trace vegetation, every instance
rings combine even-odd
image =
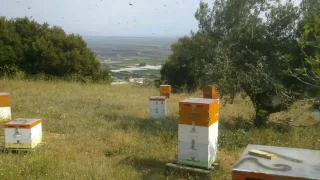
[[[284,4],[277,0],[274,1],[248,0],[216,0],[213,7],[210,9],[208,4],[204,3],[200,3],[200,7],[195,15],[199,25],[199,31],[191,33],[190,37],[185,37],[181,38],[171,46],[173,52],[168,59],[161,70],[162,80],[166,80],[170,84],[178,91],[186,90],[193,93],[198,88],[206,85],[213,84],[217,86],[222,96],[230,96],[232,101],[236,94],[243,93],[249,97],[255,108],[255,117],[254,124],[257,126],[264,126],[270,114],[285,110],[297,99],[306,96],[310,92],[319,91],[319,88],[312,86],[307,86],[296,77],[289,73],[293,69],[299,69],[302,65],[301,61],[305,55],[303,54],[296,39],[303,35],[303,25],[310,21],[310,17],[316,16],[320,6],[320,1],[303,1],[299,7],[295,6],[292,1],[288,1]]]
[[[13,118],[41,118],[43,122],[43,136],[45,144],[36,152],[25,155],[0,153],[0,179],[40,179],[44,180],[59,179],[63,180],[68,179],[167,179],[201,179],[201,177],[193,176],[183,173],[175,175],[174,173],[164,174],[165,163],[170,162],[177,155],[178,132],[177,128],[179,111],[178,102],[184,98],[193,97],[202,97],[202,93],[198,91],[192,94],[176,94],[170,97],[168,104],[168,119],[163,121],[153,121],[148,118],[148,96],[159,94],[158,89],[150,88],[137,88],[130,86],[83,85],[74,83],[58,82],[54,83],[42,81],[35,81],[0,80],[0,91],[11,93],[11,99]],[[221,169],[214,172],[212,179],[230,180],[232,169],[248,143],[312,149],[320,149],[320,126],[314,126],[306,129],[271,125],[267,128],[259,129],[254,128],[250,121],[255,115],[254,109],[248,98],[243,99],[236,97],[232,105],[228,104],[221,106],[219,126],[219,157],[221,161]],[[296,115],[308,108],[307,104],[295,104],[288,112],[273,114],[270,118],[274,121],[280,121],[286,118],[295,119]],[[313,125],[311,113],[307,110],[294,124]],[[0,131],[3,132],[3,122],[0,122]],[[0,143],[4,143],[2,135]],[[226,100],[222,99],[222,104]]]
[[[310,22],[304,26],[304,32],[302,36],[299,40],[299,44],[305,56],[305,63],[307,67],[311,65],[311,68],[302,67],[297,69],[295,74],[291,73],[298,79],[305,84],[309,86],[318,87],[320,87],[320,37],[319,39],[320,33],[320,16],[316,16],[313,21]],[[319,92],[316,92],[317,95],[319,95]]]
[[[48,23],[40,24],[27,18],[18,18],[9,20],[4,17],[0,17],[0,76],[15,77],[13,76],[25,74],[27,76],[33,76],[39,74],[43,74],[49,76],[59,77],[76,76],[84,78],[89,78],[93,81],[108,81],[110,78],[110,73],[109,69],[101,70],[99,61],[97,61],[95,55],[91,50],[87,48],[87,44],[83,40],[81,36],[73,34],[68,35],[59,27],[56,26],[50,27]]]

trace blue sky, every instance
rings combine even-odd
[[[68,33],[78,33],[82,35],[113,36],[177,36],[188,35],[191,29],[197,30],[197,22],[193,16],[199,5],[200,0],[0,0],[0,16],[13,17],[22,17],[26,16],[31,17],[40,23],[47,22],[51,25],[56,25],[60,26]],[[204,2],[212,3],[214,0],[204,0]],[[132,2],[132,6],[128,5]]]

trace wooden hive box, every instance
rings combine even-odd
[[[219,99],[219,93],[217,89],[213,86],[206,86],[203,90],[203,98],[215,99]]]
[[[171,85],[160,85],[160,96],[167,96],[165,97],[170,98],[171,92]]]
[[[149,118],[152,119],[162,119],[166,117],[167,115],[167,105],[166,96],[152,96],[150,97],[149,98]]]
[[[179,114],[178,137],[178,154],[177,163],[180,164],[190,165],[192,166],[204,168],[210,168],[212,164],[216,161],[217,157],[218,143],[218,123],[219,101],[214,99],[194,98],[189,98],[179,102],[179,108],[180,106]]]
[[[312,180],[320,179],[320,151],[304,149],[271,146],[255,145],[251,145],[249,144],[245,150],[242,156],[238,161],[234,167],[232,171],[232,180]],[[276,156],[276,158],[264,158],[257,156],[250,155],[248,151],[255,150],[263,151]]]
[[[18,149],[20,148],[25,149],[29,149],[33,148],[42,142],[42,120],[40,119],[26,119],[18,118],[20,119],[16,119],[4,124],[5,136],[5,148],[14,148]]]
[[[10,94],[4,92],[0,92],[0,121],[4,121],[11,120],[11,113],[10,98]]]

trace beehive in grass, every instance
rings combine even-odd
[[[215,99],[219,99],[219,93],[217,89],[215,88],[217,87],[211,86],[206,86],[203,90],[203,98]]]
[[[0,93],[0,121],[12,120],[11,119],[11,112],[10,99],[10,95],[9,93],[1,92]]]
[[[149,97],[149,118],[152,119],[164,119],[167,115],[167,101],[166,96],[153,96]]]
[[[215,162],[217,158],[218,142],[218,132],[219,110],[219,101],[215,99],[195,98],[189,98],[179,102],[179,114],[178,137],[178,152],[177,163],[180,164],[190,165],[195,167],[208,168]]]
[[[33,148],[39,144],[42,140],[42,120],[40,119],[27,119],[19,118],[4,124],[5,136],[5,148],[16,148],[29,149]]]
[[[160,85],[160,96],[167,96],[165,97],[170,98],[171,92],[171,85]]]

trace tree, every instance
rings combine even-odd
[[[293,102],[295,98],[303,94],[305,87],[296,79],[286,73],[288,66],[297,68],[300,64],[300,55],[290,58],[286,58],[294,52],[299,52],[299,47],[296,40],[299,34],[298,24],[300,19],[299,8],[290,1],[284,4],[279,1],[249,0],[216,0],[211,10],[207,3],[200,3],[200,7],[195,14],[199,24],[199,29],[197,33],[191,35],[189,42],[193,42],[194,46],[180,45],[180,49],[176,49],[172,48],[173,53],[163,67],[162,72],[163,79],[171,80],[172,85],[175,86],[176,81],[182,83],[178,79],[189,77],[189,73],[194,78],[192,84],[194,89],[200,85],[196,83],[200,81],[206,84],[215,84],[218,88],[222,96],[227,95],[234,97],[236,93],[244,92],[249,96],[255,108],[256,116],[254,123],[257,127],[265,125],[269,114],[284,110]],[[201,44],[198,39],[210,39],[211,43]],[[211,47],[205,52],[200,49],[201,45]],[[172,57],[178,57],[182,59],[178,61]],[[195,57],[191,54],[199,52]],[[199,60],[199,55],[202,60]]]
[[[146,66],[146,63],[139,63],[140,68],[141,67]]]
[[[290,71],[293,76],[303,83],[308,86],[313,87],[314,91],[312,91],[311,95],[315,96],[319,96],[320,82],[320,16],[315,16],[313,21],[309,23],[304,26],[304,32],[303,34],[298,41],[301,48],[301,50],[304,56],[304,65],[302,68],[298,68],[294,71]]]
[[[67,35],[62,28],[56,26],[50,27],[48,23],[40,24],[34,21],[30,21],[27,17],[8,20],[4,17],[0,17],[0,67],[10,69],[10,67],[16,67],[17,71],[22,71],[29,75],[34,75],[41,73],[51,76],[64,77],[74,74],[84,77],[88,77],[96,81],[100,78],[104,81],[110,78],[111,73],[108,69],[104,70],[101,70],[101,64],[96,58],[95,54],[88,48],[86,43],[80,35],[72,34]]]

